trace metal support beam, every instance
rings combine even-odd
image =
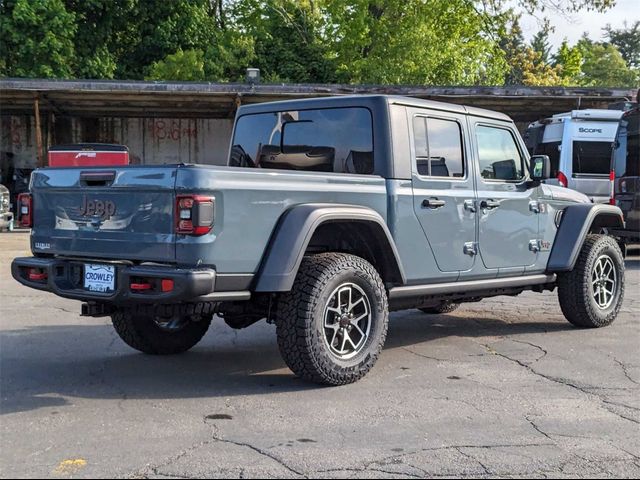
[[[34,114],[35,120],[36,152],[37,164],[38,168],[45,167],[43,144],[42,137],[41,122],[39,104],[39,98],[37,94],[34,98]]]

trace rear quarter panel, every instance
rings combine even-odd
[[[294,205],[309,203],[355,204],[371,208],[387,220],[387,203],[385,181],[381,176],[352,175],[312,172],[300,172],[230,167],[193,167],[178,169],[177,194],[196,192],[215,196],[215,221],[212,233],[201,237],[178,236],[176,243],[176,258],[179,265],[211,265],[220,273],[256,273],[276,225],[282,214]]]

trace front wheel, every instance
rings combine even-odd
[[[328,385],[342,385],[355,382],[364,376],[375,364],[385,341],[388,324],[388,305],[385,287],[378,273],[370,263],[359,257],[341,253],[326,253],[304,257],[291,292],[284,293],[278,300],[276,323],[279,348],[286,363],[297,376],[313,382]]]
[[[161,355],[166,355],[182,353],[192,348],[203,338],[209,327],[212,319],[212,315],[193,315],[177,314],[164,316],[143,312],[133,308],[124,308],[116,311],[112,316],[112,322],[116,331],[123,341],[133,348],[146,354]]]
[[[616,241],[611,236],[590,234],[586,239],[573,270],[558,275],[558,293],[560,305],[565,318],[572,324],[580,327],[595,328],[609,325],[614,321],[622,305],[625,287],[624,280],[624,260],[622,252]]]

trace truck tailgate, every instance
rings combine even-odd
[[[174,213],[176,166],[149,167],[46,169],[34,171],[31,187],[33,202],[34,226],[31,239],[34,252],[77,257],[150,261],[170,263],[175,261]]]

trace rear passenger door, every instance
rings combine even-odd
[[[455,272],[468,270],[473,267],[476,236],[475,196],[473,175],[469,169],[469,147],[465,141],[465,117],[454,114],[426,111],[419,109],[408,109],[412,134],[412,181],[415,213],[419,220],[425,235],[425,253],[431,250],[440,272]]]
[[[524,149],[513,126],[509,124],[494,124],[470,117],[472,133],[476,146],[478,184],[479,250],[484,265],[489,269],[500,269],[499,275],[503,274],[524,272],[524,267],[534,264],[537,258],[538,220],[538,212],[541,207],[537,201],[538,189],[528,187]]]

